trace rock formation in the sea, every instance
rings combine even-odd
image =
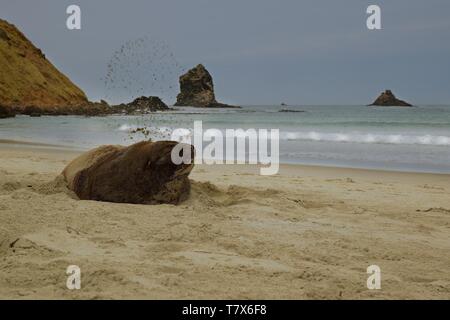
[[[412,105],[402,100],[396,98],[394,94],[393,94],[391,90],[387,90],[381,94],[370,106],[397,106],[408,107],[412,106]]]
[[[225,108],[236,107],[233,106],[217,102],[215,96],[213,80],[210,74],[201,63],[194,68],[190,70],[185,74],[180,77],[180,91],[175,106],[181,106],[204,107],[209,108],[220,107]]]
[[[173,164],[171,155],[172,151],[179,143],[171,141],[148,142],[143,141],[128,147],[120,146],[104,146],[94,149],[83,154],[71,162],[64,170],[62,174],[70,190],[74,191],[81,200],[91,200],[120,203],[149,204],[158,204],[162,203],[177,204],[188,198],[190,191],[190,183],[188,176],[193,168],[194,146],[187,145],[191,150],[191,164]]]
[[[171,109],[158,97],[153,96],[147,97],[143,96],[134,100],[133,102],[126,104],[122,104],[111,107],[113,113],[118,113],[130,115],[142,114],[146,114],[151,113],[157,111],[166,111]]]
[[[58,108],[48,108],[44,109],[34,106],[29,106],[19,109],[15,109],[17,113],[28,115],[32,117],[36,117],[44,115],[51,116],[77,115],[94,117],[112,115],[112,114],[133,115],[143,115],[158,111],[164,111],[171,110],[159,97],[140,97],[130,103],[111,106],[106,101],[94,102],[88,102],[85,104],[78,106],[69,106]]]
[[[74,84],[64,75],[55,68],[46,58],[42,51],[34,46],[15,26],[5,21],[0,19],[0,104],[9,108],[13,108],[19,113],[27,107],[32,107],[37,111],[33,114],[56,113],[65,113],[68,109],[88,104],[88,100],[83,91]]]
[[[15,112],[10,108],[0,105],[0,119],[15,117]],[[0,36],[1,38],[1,34],[0,32]]]
[[[71,106],[49,107],[44,108],[37,106],[33,105],[22,107],[9,108],[17,114],[29,115],[30,117],[51,116],[64,116],[69,115],[92,116],[104,116],[112,114],[112,108],[108,105],[100,102],[88,102],[84,104],[79,106]]]
[[[284,113],[303,113],[306,111],[302,110],[286,109],[283,109],[279,110],[279,112]]]

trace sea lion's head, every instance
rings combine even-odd
[[[148,157],[146,160],[145,171],[147,171],[153,175],[155,179],[162,181],[166,180],[170,180],[189,175],[194,165],[195,150],[193,146],[172,141],[160,141],[152,143],[146,143],[143,147],[143,151]],[[173,153],[177,153],[175,155],[188,161],[177,164],[178,162],[173,160]],[[183,154],[185,150],[189,150],[190,155]]]
[[[191,155],[178,154],[190,159],[190,163],[183,163],[177,164],[172,159],[172,149],[180,150],[179,143],[172,141],[160,141],[158,142],[142,142],[126,147],[117,147],[110,152],[100,157],[93,164],[81,171],[77,176],[74,190],[81,199],[85,199],[123,203],[145,203],[149,204],[164,203],[178,203],[187,198],[190,188],[188,176],[194,166],[193,161],[195,155],[194,146],[184,144],[182,150],[190,150]]]

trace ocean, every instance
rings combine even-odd
[[[141,133],[131,133],[135,128],[145,127],[149,129],[149,137],[155,140],[169,139],[173,129],[178,128],[192,129],[194,121],[202,120],[204,129],[213,128],[222,129],[280,129],[280,163],[286,163],[406,171],[423,172],[450,173],[450,106],[434,106],[430,105],[408,108],[386,107],[344,106],[245,106],[241,109],[215,109],[177,108],[173,111],[141,116],[80,117],[76,116],[52,117],[45,116],[37,118],[24,116],[8,119],[0,119],[0,139],[34,142],[66,146],[84,150],[103,144],[130,144],[146,138]],[[280,112],[283,108],[302,112]]]

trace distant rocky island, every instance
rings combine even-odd
[[[233,106],[217,102],[215,96],[213,80],[211,75],[205,67],[201,63],[180,77],[179,81],[180,85],[180,93],[177,97],[177,101],[174,106],[186,106],[206,108],[235,108],[238,106]]]
[[[306,111],[302,110],[286,109],[282,109],[277,112],[286,113],[303,113]]]
[[[386,90],[371,104],[368,106],[387,106],[385,107],[392,106],[411,107],[412,105],[402,100],[396,98],[394,94],[393,94],[391,90]]]

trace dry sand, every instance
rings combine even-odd
[[[105,298],[182,299],[351,299],[406,298],[421,299],[450,298],[450,176],[302,166],[283,166],[279,175],[268,177],[260,176],[256,167],[242,166],[197,166],[191,176],[194,181],[191,199],[179,206],[166,205],[150,206],[78,201],[56,178],[68,162],[77,155],[77,151],[55,149],[47,146],[0,143],[0,298],[26,299],[43,298],[82,299]],[[373,291],[366,289],[366,268],[373,263],[381,267],[382,289]],[[82,273],[82,289],[71,291],[66,288],[66,267],[78,264]]]

